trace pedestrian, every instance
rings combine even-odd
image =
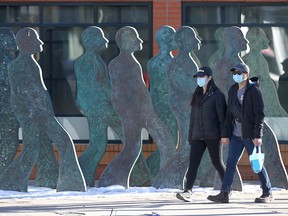
[[[196,179],[197,171],[204,153],[207,147],[213,165],[219,174],[221,180],[223,180],[225,169],[225,167],[221,159],[222,155],[220,139],[221,139],[221,130],[224,123],[226,111],[226,101],[224,95],[216,85],[212,77],[212,69],[206,66],[200,68],[194,76],[197,80],[197,86],[192,96],[189,132],[188,138],[190,146],[190,152],[189,167],[186,176],[186,182],[183,192],[177,193],[176,197],[187,202],[192,202],[192,189]]]
[[[262,140],[264,121],[264,105],[261,93],[259,87],[258,78],[254,77],[249,80],[249,75],[250,69],[245,63],[240,63],[231,69],[233,75],[233,79],[236,83],[231,87],[228,93],[228,106],[221,141],[224,144],[229,144],[228,158],[226,164],[226,170],[222,184],[220,193],[214,196],[210,195],[207,199],[214,202],[225,203],[229,203],[229,197],[231,194],[231,187],[237,164],[242,154],[244,146],[249,156],[250,154],[251,156],[254,146],[262,146]],[[273,200],[273,195],[272,197],[270,180],[264,165],[262,170],[257,174],[259,178],[263,192],[261,196],[255,199],[255,202],[260,203],[265,203]]]

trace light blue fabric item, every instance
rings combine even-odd
[[[261,147],[259,146],[255,146],[252,153],[249,157],[249,159],[251,164],[252,170],[253,168],[254,173],[258,173],[261,172],[261,171],[263,167],[265,155],[264,153],[261,153]],[[258,153],[257,151],[258,149]]]

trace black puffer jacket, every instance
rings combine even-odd
[[[254,77],[246,84],[241,111],[242,135],[243,138],[260,138],[263,136],[264,118],[265,117],[264,112],[264,105],[261,92],[260,92],[258,83],[256,82],[259,78]],[[236,82],[229,90],[228,95],[228,104],[227,113],[224,126],[221,137],[231,137],[235,123],[234,119],[235,119],[231,111],[233,104],[234,99],[237,97],[238,85]],[[250,81],[253,79],[253,82]]]
[[[190,119],[189,134],[188,141],[189,139],[190,144],[192,140],[221,139],[221,130],[224,123],[225,116],[226,112],[226,102],[224,94],[220,90],[215,84],[213,80],[210,80],[208,87],[208,91],[200,102],[199,104],[192,104]],[[201,94],[195,94],[203,88],[197,87],[193,96],[194,97],[201,97]]]

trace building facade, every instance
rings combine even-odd
[[[116,32],[120,27],[128,25],[136,28],[143,43],[143,50],[134,54],[142,66],[145,79],[148,87],[149,81],[147,70],[147,63],[150,58],[158,53],[158,49],[155,39],[155,34],[158,28],[164,25],[169,25],[176,29],[185,25],[195,28],[201,40],[202,45],[199,51],[195,53],[200,65],[209,65],[209,57],[219,48],[215,36],[220,28],[231,26],[239,26],[245,34],[251,27],[259,27],[263,29],[269,41],[269,48],[261,50],[268,63],[271,77],[275,85],[281,105],[288,113],[288,76],[283,69],[282,63],[288,56],[288,0],[228,0],[224,1],[206,0],[191,1],[183,0],[144,0],[140,1],[136,0],[107,1],[89,0],[68,1],[44,0],[7,1],[0,0],[0,19],[1,27],[9,27],[16,33],[20,28],[29,26],[37,30],[44,45],[44,51],[37,57],[42,68],[45,85],[50,93],[56,115],[72,137],[76,145],[78,155],[84,151],[89,141],[88,124],[77,104],[76,95],[76,82],[73,67],[74,62],[83,52],[83,48],[80,43],[80,34],[86,27],[94,25],[103,29],[105,35],[109,40],[108,49],[103,52],[103,59],[107,63],[118,54],[118,50],[114,38]],[[266,121],[270,122],[279,142],[283,161],[287,169],[288,161],[288,130],[284,128],[288,117],[278,116],[268,116]],[[105,155],[102,161],[103,168],[123,147],[110,129],[109,134],[109,144]],[[249,161],[244,157],[240,162],[243,179],[251,179],[255,177],[248,167]],[[146,156],[157,147],[149,135],[145,134],[143,149]],[[102,171],[100,166],[97,176]]]

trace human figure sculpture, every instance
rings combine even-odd
[[[177,154],[175,158],[171,159],[166,167],[158,173],[153,186],[157,188],[163,188],[167,187],[178,188],[183,188],[183,180],[188,166],[190,146],[189,147],[188,137],[189,123],[191,108],[190,104],[193,91],[197,85],[193,76],[198,71],[198,67],[191,55],[191,52],[200,49],[200,40],[193,28],[187,26],[183,26],[176,30],[175,37],[175,41],[179,49],[178,54],[175,58],[172,59],[167,69],[169,88],[169,102],[171,109],[176,117],[179,130],[179,142],[177,146]]]
[[[8,28],[1,27],[0,30],[0,50],[1,48],[0,57],[0,135],[1,139],[0,150],[0,177],[3,172],[5,168],[9,165],[15,156],[18,148],[18,131],[20,126],[17,119],[12,110],[10,104],[10,87],[8,73],[8,64],[15,58],[14,53],[17,49],[14,33]]]
[[[250,48],[249,53],[244,56],[243,59],[249,66],[251,70],[251,77],[255,76],[259,78],[260,87],[262,92],[265,108],[265,117],[288,117],[288,115],[281,105],[278,96],[276,87],[271,78],[268,64],[261,51],[269,47],[269,41],[264,32],[263,29],[254,27],[256,28],[250,28],[246,36],[249,42]]]
[[[270,77],[268,64],[266,60],[261,52],[264,49],[268,48],[269,41],[266,36],[264,31],[260,28],[250,28],[247,34],[247,39],[249,40],[250,48],[250,52],[243,57],[243,59],[250,66],[251,74],[250,76],[255,76],[259,78],[259,83],[262,94],[265,107],[265,117],[287,117],[287,114],[280,104],[278,97],[276,88],[273,82]],[[279,147],[278,141],[275,135],[269,125],[265,122],[264,126],[263,141],[263,149],[265,153],[269,160],[265,160],[265,166],[269,174],[271,183],[271,186],[288,188],[288,179],[286,170],[281,157],[281,153]]]
[[[239,63],[244,63],[240,56],[240,52],[247,50],[248,42],[240,28],[235,26],[231,26],[226,28],[223,34],[223,43],[225,47],[225,52],[222,58],[218,62],[215,67],[215,75],[214,75],[216,82],[225,95],[227,100],[228,89],[232,86],[234,82],[231,75],[230,69]],[[243,187],[242,180],[238,168],[236,170],[234,179],[232,187],[234,191],[235,190],[242,191]],[[228,147],[226,144],[223,148],[223,152],[224,160],[226,160],[227,155],[228,151]],[[221,183],[220,179],[217,180],[214,186],[215,190],[219,188]]]
[[[156,35],[156,42],[159,48],[159,53],[148,61],[148,69],[150,84],[150,93],[153,104],[155,111],[161,120],[166,126],[171,134],[173,139],[171,142],[175,143],[175,149],[178,141],[178,128],[177,121],[174,115],[169,106],[168,93],[167,67],[173,58],[172,51],[176,49],[176,44],[174,40],[175,30],[172,26],[162,26],[157,30]],[[159,151],[157,150],[147,158],[147,165],[151,164],[150,171],[152,176],[155,177],[159,170],[159,163],[157,163],[158,159],[160,160]]]
[[[231,76],[230,69],[231,68],[238,63],[244,62],[240,56],[241,51],[245,51],[247,49],[248,43],[248,42],[240,28],[235,26],[231,26],[226,28],[223,34],[223,43],[225,48],[225,52],[222,58],[221,57],[215,66],[215,78],[216,82],[218,85],[222,90],[226,97],[227,98],[228,91],[231,86],[234,82]]]
[[[144,127],[156,142],[158,148],[160,153],[160,169],[165,166],[169,158],[172,158],[175,150],[175,146],[173,142],[168,141],[172,140],[171,135],[167,129],[156,114],[153,107],[151,97],[145,84],[143,78],[142,70],[141,66],[135,57],[134,52],[142,50],[142,41],[139,37],[137,30],[135,28],[128,26],[124,26],[118,30],[115,36],[115,39],[120,51],[119,55],[113,59],[111,61],[108,65],[108,70],[112,86],[112,103],[122,122],[125,140],[124,147],[117,157],[111,162],[108,165],[100,177],[98,187],[113,185],[121,185],[127,188],[129,187],[129,179],[131,171],[141,151],[142,144],[141,137],[141,132]]]
[[[16,35],[16,43],[20,52],[18,57],[10,63],[8,70],[11,89],[11,106],[21,125],[23,136],[23,149],[19,156],[10,164],[1,177],[0,182],[0,189],[5,190],[12,190],[26,192],[28,188],[28,180],[30,174],[39,154],[39,139],[41,132],[45,132],[57,147],[60,157],[59,170],[59,174],[57,186],[57,191],[86,191],[86,187],[83,175],[78,162],[73,142],[70,136],[57,120],[54,114],[50,97],[43,81],[41,68],[33,56],[43,50],[43,43],[40,39],[36,31],[32,28],[27,27],[19,30]]]
[[[107,67],[101,56],[101,52],[108,47],[108,41],[105,37],[101,28],[94,26],[90,26],[83,31],[81,37],[81,41],[85,51],[75,62],[74,66],[77,83],[77,100],[81,110],[87,119],[89,127],[89,146],[79,158],[79,163],[88,186],[95,186],[95,175],[96,169],[106,149],[108,136],[107,131],[109,125],[123,141],[121,122],[111,103],[111,85],[108,76]]]
[[[217,48],[216,52],[213,53],[209,59],[208,63],[209,63],[210,68],[213,70],[215,69],[216,65],[218,62],[223,56],[225,52],[225,47],[223,41],[223,34],[225,30],[225,27],[219,27],[215,32],[214,36],[216,41],[217,47]]]

